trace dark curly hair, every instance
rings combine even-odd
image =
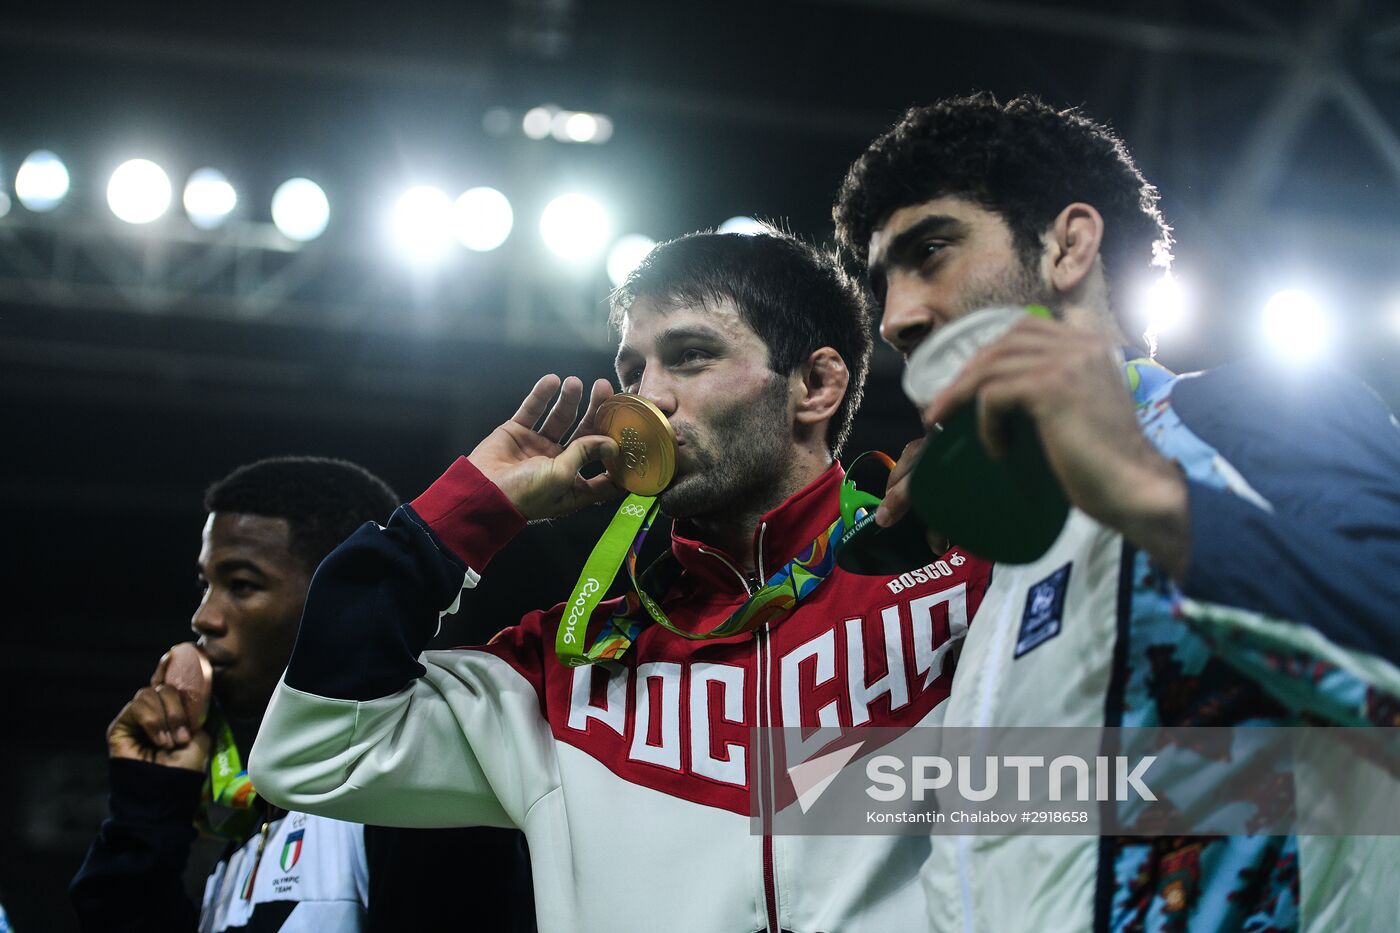
[[[344,460],[314,457],[283,457],[260,460],[240,467],[207,488],[203,503],[208,512],[238,513],[285,519],[289,523],[291,552],[314,571],[323,558],[366,521],[386,522],[398,504],[398,497],[382,480],[358,465]]]
[[[827,442],[833,456],[840,454],[860,403],[872,348],[870,313],[856,282],[842,270],[832,255],[780,230],[768,228],[767,232],[755,234],[692,233],[656,246],[611,296],[610,320],[616,327],[639,298],[657,302],[662,308],[733,301],[743,321],[756,332],[769,349],[769,368],[782,376],[790,375],[817,349],[827,345],[838,351],[849,371],[848,391],[831,419]]]
[[[1126,272],[1170,263],[1171,234],[1158,208],[1158,191],[1142,177],[1124,145],[1110,129],[1073,108],[1058,111],[1034,97],[1021,96],[1002,104],[991,94],[981,93],[909,109],[898,123],[875,140],[852,165],[842,185],[833,212],[839,244],[864,266],[871,236],[898,209],[944,196],[962,196],[1006,220],[1023,261],[1032,261],[1042,252],[1042,235],[1065,206],[1076,201],[1092,204],[1104,218],[1101,253],[1110,290]]]

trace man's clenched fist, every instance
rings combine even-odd
[[[207,658],[190,642],[175,646],[161,658],[148,686],[139,690],[107,728],[108,756],[141,760],[164,766],[203,771],[208,765],[212,741],[204,726],[212,690],[212,668]]]

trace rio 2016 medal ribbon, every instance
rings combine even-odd
[[[631,493],[641,496],[654,497],[664,490],[674,477],[676,461],[676,445],[674,431],[664,414],[647,400],[633,394],[616,394],[602,404],[596,414],[596,432],[611,437],[619,446],[619,456],[605,460],[604,464],[613,481]]]
[[[835,557],[846,528],[865,519],[880,500],[858,491],[852,482],[842,483],[840,514],[810,545],[750,593],[749,599],[728,617],[705,631],[689,632],[674,625],[658,603],[680,571],[669,552],[639,576],[636,565],[640,548],[660,508],[656,498],[674,475],[674,447],[660,444],[658,448],[636,446],[630,463],[627,457],[628,429],[636,431],[639,445],[658,435],[674,441],[665,417],[648,403],[633,396],[614,396],[598,412],[598,433],[606,433],[624,446],[616,466],[607,464],[613,479],[631,491],[593,550],[564,607],[556,634],[556,656],[567,667],[619,660],[638,637],[644,624],[654,623],[688,640],[705,640],[746,634],[790,611],[830,576],[836,566]],[[602,624],[590,646],[587,632],[594,613],[625,563],[631,586],[620,608]],[[645,406],[605,417],[603,408],[620,399],[630,407],[633,399]],[[667,453],[669,458],[659,465],[649,460],[656,448]],[[881,453],[878,458],[888,467],[894,462]]]

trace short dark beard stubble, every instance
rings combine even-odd
[[[775,373],[767,387],[751,402],[736,404],[714,420],[705,446],[693,446],[690,452],[696,467],[659,496],[660,509],[672,519],[702,519],[722,512],[741,512],[771,507],[781,501],[784,482],[790,468],[791,427],[787,410],[788,378]],[[681,425],[681,434],[689,438],[696,437]]]

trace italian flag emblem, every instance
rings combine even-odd
[[[301,855],[305,830],[299,829],[289,834],[286,838],[280,859],[280,864],[283,871],[290,871],[295,865]]]

